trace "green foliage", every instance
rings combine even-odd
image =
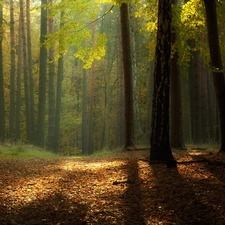
[[[95,45],[91,47],[84,47],[79,49],[75,55],[76,57],[81,59],[84,63],[84,68],[89,69],[91,66],[94,60],[101,60],[102,58],[105,54],[105,48],[106,40],[107,40],[105,35],[103,34],[98,34],[96,38],[97,38],[97,41]]]
[[[104,34],[96,34],[96,43],[93,43],[92,32],[90,28],[93,23],[97,20],[98,16],[98,8],[92,6],[100,3],[99,2],[87,1],[80,0],[76,2],[76,8],[75,6],[75,2],[71,0],[65,1],[49,5],[50,11],[50,16],[55,18],[59,17],[59,13],[63,12],[63,16],[61,19],[63,26],[59,28],[53,33],[48,35],[45,44],[48,48],[54,45],[57,51],[55,59],[59,59],[60,55],[66,53],[71,46],[74,46],[77,50],[75,56],[81,59],[84,63],[84,68],[89,68],[94,60],[100,60],[105,54],[105,48],[106,38]]]
[[[0,148],[0,157],[14,157],[31,158],[49,158],[55,157],[57,156],[52,153],[48,152],[42,149],[29,145],[11,145],[5,146],[7,145],[1,145]]]

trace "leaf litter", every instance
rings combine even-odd
[[[161,224],[166,225],[193,225],[198,224],[221,225],[225,223],[225,155],[215,151],[209,152],[205,150],[174,150],[173,154],[179,163],[176,168],[170,169],[161,164],[148,165],[149,151],[135,151],[123,152],[106,156],[75,158],[45,159],[20,159],[16,160],[0,159],[0,225],[30,225],[35,224],[58,225],[62,224],[73,225],[96,224],[125,224],[129,225],[142,224],[157,225]],[[196,163],[183,163],[191,160],[200,161]]]

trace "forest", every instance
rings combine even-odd
[[[0,211],[0,224],[44,224],[48,225],[69,224],[81,225],[90,224],[141,224],[190,225],[198,224],[221,225],[225,224],[224,180],[225,176],[225,85],[223,64],[225,63],[225,0],[48,0],[10,0],[1,2],[0,7]]]
[[[76,1],[76,8],[73,0],[63,1],[8,1],[1,5],[1,19],[0,90],[1,105],[0,110],[0,134],[1,142],[32,144],[63,155],[90,154],[100,150],[133,147],[140,147],[149,148],[152,129],[152,107],[154,87],[155,53],[158,20],[157,1],[132,1],[127,3],[128,8],[120,7],[120,2],[108,1]],[[170,134],[171,147],[183,148],[187,145],[218,145],[221,139],[220,128],[220,116],[214,84],[213,72],[223,70],[218,66],[213,67],[211,62],[207,29],[205,6],[203,1],[172,1],[171,24],[171,72],[170,105],[168,113],[170,114]],[[224,5],[221,0],[216,7],[218,30],[218,40],[221,46],[219,50],[222,64],[225,54],[223,45],[224,35]]]

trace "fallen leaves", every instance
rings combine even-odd
[[[0,224],[44,224],[48,225],[65,224],[71,225],[88,224],[165,224],[211,224],[221,225],[225,223],[225,186],[224,182],[225,174],[225,155],[214,154],[203,155],[202,151],[174,151],[175,158],[180,161],[197,160],[202,157],[206,160],[199,163],[185,164],[178,164],[178,169],[169,169],[164,165],[150,165],[146,160],[137,160],[148,158],[149,151],[133,151],[107,156],[82,158],[42,159],[24,159],[14,160],[4,159],[0,160]]]

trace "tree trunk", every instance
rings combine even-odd
[[[170,73],[170,66],[171,40],[171,0],[159,0],[158,5],[158,26],[157,37],[155,61],[154,80],[154,84],[152,118],[152,132],[150,140],[151,147],[150,152],[150,160],[155,161],[161,161],[165,162],[170,161],[174,161],[170,145],[169,134],[169,95]]]
[[[5,102],[4,95],[4,88],[3,71],[3,53],[2,55],[3,49],[2,50],[3,46],[2,44],[3,38],[3,7],[1,3],[0,8],[0,29],[1,27],[0,36],[0,141],[4,141],[5,137],[5,105],[4,100]]]
[[[28,69],[29,87],[29,100],[30,100],[29,104],[30,108],[29,107],[30,121],[30,128],[31,126],[30,135],[30,140],[33,144],[34,143],[35,135],[35,121],[34,96],[34,85],[32,67],[32,50],[31,37],[30,12],[30,0],[26,0],[26,13],[27,25],[26,23],[27,31],[27,49],[28,65]]]
[[[221,144],[220,151],[225,152],[225,98],[225,83],[223,70],[222,59],[220,49],[218,31],[217,17],[216,6],[216,1],[214,0],[204,0],[206,12],[206,18],[208,33],[209,46],[210,52],[212,71],[214,86],[215,89],[218,106],[220,123],[220,132]]]
[[[17,69],[17,82],[16,87],[17,85],[16,94],[16,128],[15,126],[16,134],[16,140],[18,141],[20,138],[20,129],[21,123],[20,125],[21,119],[20,121],[21,111],[21,83],[22,65],[22,38],[21,21],[21,14],[19,17],[19,29],[18,34],[19,32],[18,39],[18,52]]]
[[[125,149],[132,148],[136,147],[135,146],[134,141],[134,122],[133,103],[133,97],[132,76],[132,65],[131,56],[130,35],[130,30],[129,21],[128,10],[128,6],[126,3],[122,3],[120,7],[121,30],[122,41],[123,59],[124,74],[125,92]]]
[[[87,89],[86,91],[87,83],[87,78],[86,71],[87,70],[83,69],[83,79],[82,81],[83,85],[82,92],[83,90],[82,99],[82,153],[83,155],[87,155],[88,153],[88,132],[87,109]]]
[[[25,108],[25,112],[26,130],[26,137],[27,141],[30,141],[31,130],[30,117],[29,95],[28,72],[27,52],[27,47],[25,31],[24,12],[24,1],[22,0],[20,0],[20,10],[21,22],[22,38],[22,42],[23,48],[22,46],[23,52],[23,60],[24,86],[24,92]]]
[[[48,92],[48,142],[47,140],[48,149],[53,151],[54,150],[54,146],[55,124],[55,66],[54,59],[55,51],[54,46],[49,49],[49,66],[48,64],[49,69],[49,73]],[[54,21],[52,17],[48,19],[48,33],[50,34],[54,32]],[[52,4],[52,0],[49,0],[50,7]]]
[[[15,75],[16,71],[15,52],[15,39],[14,34],[15,36],[14,27],[14,1],[12,0],[10,0],[10,47],[11,49],[10,54],[11,58],[10,77],[10,100],[9,119],[9,139],[12,141],[14,141],[15,137],[15,124],[14,126],[15,118]]]
[[[41,23],[40,44],[41,44],[40,51],[40,63],[39,80],[39,84],[38,113],[37,123],[36,136],[36,145],[43,148],[45,143],[45,118],[46,90],[46,79],[47,59],[47,50],[45,46],[43,44],[46,38],[47,30],[47,10],[46,8],[47,4],[47,0],[42,0],[41,3]]]
[[[60,134],[60,126],[61,108],[61,104],[62,86],[63,77],[64,65],[64,61],[63,56],[62,54],[58,60],[58,67],[57,82],[56,99],[56,105],[55,122],[55,128],[54,145],[54,149],[55,153],[57,153],[59,152]],[[61,12],[60,25],[60,30],[64,25],[63,20],[64,14],[64,12]],[[61,41],[59,39],[59,46],[61,45]]]

